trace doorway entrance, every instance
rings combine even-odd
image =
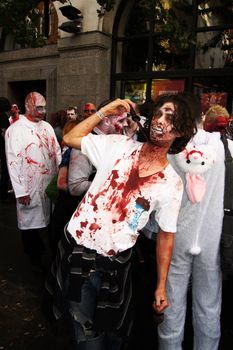
[[[35,91],[41,94],[46,98],[46,80],[31,80],[29,81],[25,81],[9,82],[8,85],[8,93],[9,99],[11,103],[16,103],[20,109],[20,113],[23,114],[25,113],[25,108],[24,104],[25,98],[27,94],[33,91]]]

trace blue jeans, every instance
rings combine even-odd
[[[96,308],[97,298],[101,285],[101,273],[95,271],[90,273],[90,277],[86,279],[82,286],[81,293],[81,302],[78,303],[73,301],[69,301],[69,312],[70,312],[74,329],[76,348],[78,350],[119,350],[121,346],[122,341],[119,337],[112,333],[97,333],[92,329],[93,324],[94,316]]]

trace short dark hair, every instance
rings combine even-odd
[[[77,112],[77,106],[68,106],[66,110],[74,110],[76,114]]]
[[[185,147],[189,141],[195,134],[197,132],[196,123],[194,116],[194,114],[191,109],[191,104],[185,96],[181,92],[176,94],[163,94],[158,96],[154,102],[153,110],[153,114],[151,118],[149,118],[148,122],[145,126],[148,137],[150,140],[150,128],[153,117],[158,110],[164,103],[169,102],[173,102],[175,109],[175,117],[173,123],[175,130],[183,135],[183,136],[176,138],[169,149],[168,153],[175,154],[181,152]]]

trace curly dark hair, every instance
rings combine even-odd
[[[185,96],[185,94],[179,93],[175,94],[163,94],[158,96],[154,102],[153,111],[153,115],[148,120],[145,126],[145,128],[149,141],[150,139],[150,128],[153,117],[158,110],[164,103],[169,102],[173,102],[175,109],[175,117],[173,121],[174,128],[177,132],[182,133],[183,136],[176,138],[172,144],[168,152],[170,154],[175,154],[181,152],[185,147],[189,141],[195,134],[197,131],[195,118],[191,108],[192,107],[189,101]]]

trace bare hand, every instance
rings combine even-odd
[[[130,111],[130,107],[135,107],[135,105],[131,100],[127,99],[119,99],[119,98],[111,102],[105,106],[101,108],[101,112],[106,116],[113,115],[120,115],[125,112],[129,113]]]
[[[31,201],[30,195],[28,195],[20,197],[17,199],[19,203],[26,206],[26,205],[30,205],[30,201]]]
[[[162,290],[157,289],[154,294],[155,299],[153,303],[153,309],[154,309],[156,313],[163,313],[165,309],[169,306],[166,294],[166,291],[162,289]]]

